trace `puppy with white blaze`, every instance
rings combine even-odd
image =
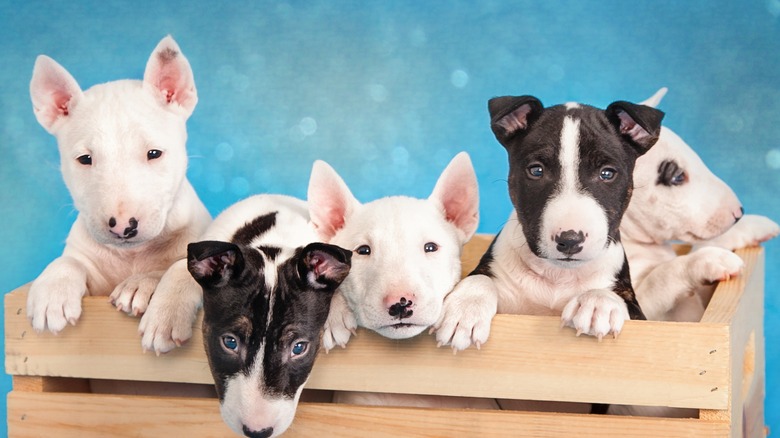
[[[473,272],[461,281],[446,298],[444,312],[435,327],[439,343],[460,350],[474,344],[478,347],[488,339],[491,320],[496,313],[547,315],[560,315],[562,325],[573,327],[578,335],[583,333],[601,338],[609,334],[618,335],[627,319],[644,319],[631,285],[628,264],[619,237],[618,227],[631,195],[634,164],[657,140],[663,113],[653,108],[622,101],[611,103],[605,111],[582,104],[568,104],[544,108],[539,100],[530,96],[493,98],[489,102],[492,131],[508,153],[509,165],[508,188],[514,211]]]
[[[186,255],[186,245],[202,233],[212,218],[186,178],[186,121],[192,113],[198,100],[191,67],[176,42],[169,36],[161,40],[147,62],[143,80],[122,80],[96,85],[84,91],[66,70],[48,56],[37,57],[30,86],[30,91],[35,114],[40,124],[58,140],[63,178],[79,214],[69,233],[63,254],[48,265],[30,287],[26,313],[36,331],[60,332],[69,323],[74,325],[81,315],[81,300],[84,295],[109,295],[118,309],[137,315],[143,313],[162,274],[172,263]]]
[[[325,349],[345,345],[358,326],[367,328],[391,339],[404,339],[419,335],[439,319],[444,297],[461,277],[460,257],[463,245],[475,234],[479,222],[478,189],[475,172],[467,154],[463,152],[455,156],[440,176],[430,196],[426,199],[396,196],[382,198],[363,204],[357,201],[339,175],[323,161],[315,163],[310,180],[308,199],[311,221],[320,239],[354,251],[352,272],[339,289],[332,303],[323,341]]]
[[[351,252],[336,246],[317,242],[309,225],[306,204],[298,199],[276,195],[256,195],[233,205],[217,217],[204,236],[205,240],[188,246],[188,270],[202,288],[204,304],[203,335],[207,357],[214,380],[224,421],[235,433],[253,438],[273,437],[282,434],[292,423],[301,393],[314,364],[332,296],[350,270]]]

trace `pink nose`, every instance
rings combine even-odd
[[[138,221],[134,216],[126,220],[118,220],[112,216],[108,222],[110,232],[119,238],[128,239],[135,237],[138,233]]]
[[[388,310],[388,314],[392,317],[400,319],[404,318],[408,318],[412,316],[416,298],[411,292],[406,294],[390,294],[385,297],[384,302],[385,306]]]

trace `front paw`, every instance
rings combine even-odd
[[[599,289],[589,291],[571,299],[562,311],[562,326],[573,327],[576,331],[577,336],[583,333],[596,337],[600,340],[605,336],[611,333],[616,338],[622,329],[624,322],[630,318],[626,304],[623,299],[613,292],[608,290]]]
[[[726,249],[718,247],[705,247],[690,253],[691,261],[689,265],[689,274],[695,285],[703,284],[707,284],[719,281],[725,281],[739,274],[744,265],[743,260],[736,254]]]
[[[328,318],[324,327],[324,331],[322,341],[322,345],[326,352],[338,346],[344,348],[352,335],[356,333],[357,325],[355,316],[341,293],[336,293],[332,300]]]
[[[755,215],[745,215],[734,227],[745,231],[745,240],[742,247],[751,246],[756,246],[764,242],[776,237],[780,234],[780,225],[765,216]]]
[[[44,273],[34,281],[29,290],[27,302],[27,316],[36,332],[41,332],[47,329],[55,334],[63,330],[68,322],[74,326],[81,315],[82,309],[81,301],[87,290],[86,283],[77,279],[66,277],[52,277]]]
[[[494,287],[490,278],[483,275],[474,275],[462,280],[445,299],[441,316],[432,329],[436,334],[438,346],[451,345],[455,352],[466,349],[473,344],[479,349],[488,339],[492,320],[497,311],[497,295],[494,291]]]
[[[137,316],[144,313],[147,308],[152,295],[161,278],[164,271],[156,271],[154,272],[136,274],[129,277],[117,286],[112,292],[109,298],[111,303],[116,306],[117,310],[122,311],[133,316]]]

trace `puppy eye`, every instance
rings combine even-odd
[[[424,251],[427,253],[434,252],[438,250],[438,246],[437,244],[432,242],[429,242],[424,245]]]
[[[528,174],[531,178],[532,179],[539,179],[543,176],[544,172],[544,170],[542,166],[538,164],[530,165],[527,169]]]
[[[92,163],[92,159],[91,155],[87,154],[77,157],[77,160],[80,164],[85,165],[91,165]]]
[[[369,246],[367,245],[360,245],[355,251],[357,254],[362,255],[369,255],[371,254],[371,250]]]
[[[223,347],[230,352],[235,352],[238,350],[239,342],[234,336],[230,335],[223,335],[221,339]]]
[[[147,158],[148,160],[152,160],[160,158],[162,156],[163,152],[159,150],[153,149],[152,149],[147,152]]]
[[[291,350],[291,357],[294,358],[299,357],[303,355],[308,351],[309,343],[310,342],[302,341],[297,341],[293,346]]]
[[[614,179],[617,173],[618,172],[614,169],[609,167],[604,167],[606,168],[601,169],[600,174],[599,176],[601,180],[606,181],[610,181]]]
[[[685,172],[681,172],[673,177],[670,181],[671,186],[672,185],[677,186],[684,184],[687,180],[687,176]]]

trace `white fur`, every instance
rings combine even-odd
[[[663,126],[658,143],[638,160],[634,172],[635,190],[621,225],[622,239],[630,265],[632,280],[639,303],[648,319],[697,322],[701,319],[714,288],[713,282],[722,281],[739,274],[743,266],[742,259],[731,251],[735,249],[755,245],[779,235],[780,227],[768,218],[752,215],[742,216],[740,202],[730,188],[709,170],[696,153],[670,129]],[[696,414],[693,410],[658,407],[613,405],[609,413],[631,415],[646,415],[672,417],[690,417]],[[688,183],[670,187],[656,184],[658,168],[661,162],[673,158],[688,174]],[[695,244],[689,254],[678,256],[672,244],[680,241]],[[657,106],[667,89],[663,88],[644,103],[653,106]],[[736,225],[733,220],[741,216]]]
[[[35,330],[58,332],[68,323],[75,324],[81,313],[81,297],[85,295],[110,295],[120,310],[135,314],[142,313],[161,275],[174,260],[184,257],[187,243],[200,234],[210,220],[210,216],[185,176],[187,166],[185,122],[195,107],[197,95],[189,63],[171,37],[166,37],[158,44],[148,61],[143,81],[123,80],[97,85],[83,92],[71,75],[51,58],[41,55],[36,61],[30,86],[31,96],[36,117],[43,127],[57,138],[61,159],[62,174],[79,214],[70,231],[63,254],[52,262],[32,284],[28,298],[27,313]],[[120,238],[132,219],[137,222],[137,235],[127,239]],[[148,159],[148,150],[162,151],[158,159]],[[81,164],[78,158],[91,156],[92,165]],[[110,218],[114,218],[115,226],[109,224]]]
[[[315,163],[309,188],[309,204],[313,224],[322,240],[353,250],[351,271],[334,296],[323,340],[326,351],[338,345],[344,346],[357,326],[365,327],[387,337],[396,339],[414,337],[435,323],[441,311],[443,299],[460,277],[460,257],[463,244],[475,233],[478,222],[478,195],[476,177],[468,156],[461,152],[442,173],[429,199],[420,199],[398,196],[379,199],[365,204],[359,203],[335,171],[323,162]],[[398,327],[399,320],[388,313],[388,307],[402,298],[413,301],[412,316],[399,321],[409,325]],[[371,248],[371,255],[360,255],[355,251],[364,244]],[[425,252],[424,247],[429,241],[439,246],[436,252]]]

